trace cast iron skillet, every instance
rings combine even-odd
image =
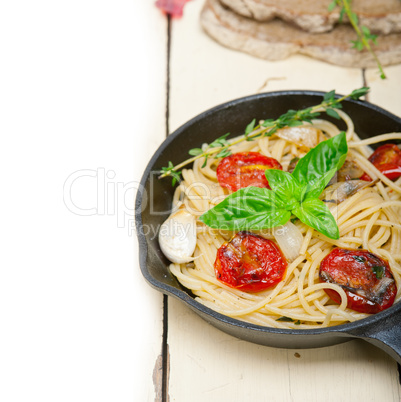
[[[164,141],[150,161],[143,175],[136,200],[136,224],[139,243],[140,268],[145,278],[151,286],[168,295],[178,298],[209,323],[227,333],[244,340],[263,345],[287,348],[312,348],[326,346],[344,342],[354,338],[359,338],[369,342],[384,350],[401,364],[401,302],[382,312],[359,321],[329,328],[303,330],[279,329],[259,326],[244,322],[225,316],[206,307],[196,301],[188,290],[182,287],[168,269],[169,262],[160,251],[157,238],[157,230],[170,213],[173,191],[170,178],[158,180],[157,172],[170,161],[176,164],[188,158],[188,149],[201,146],[228,132],[233,136],[241,135],[248,123],[254,118],[259,119],[276,118],[290,109],[298,110],[321,102],[323,93],[308,91],[280,91],[246,97],[223,104],[200,114],[179,128]],[[384,133],[401,131],[401,119],[374,105],[361,101],[345,101],[342,108],[353,118],[356,132],[363,138]]]

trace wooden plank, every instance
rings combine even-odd
[[[327,348],[306,350],[275,349],[251,344],[238,340],[211,327],[178,301],[169,299],[169,325],[168,340],[171,360],[169,392],[171,400],[182,401],[260,400],[279,401],[327,401],[350,400],[354,401],[375,400],[398,401],[400,397],[397,368],[395,362],[381,351],[362,341],[353,341]],[[363,73],[357,69],[345,69],[297,55],[285,61],[270,63],[220,46],[204,34],[198,22],[202,1],[198,0],[187,3],[183,19],[173,21],[171,63],[170,120],[171,131],[192,117],[208,108],[229,100],[258,92],[290,89],[335,90],[340,93],[346,93],[363,85]],[[389,91],[395,92],[389,79]],[[380,90],[374,88],[373,93],[379,94]]]
[[[171,400],[200,402],[206,400],[215,402],[224,400],[243,401],[247,400],[287,402],[322,401],[335,402],[345,400],[361,402],[366,400],[379,401],[399,401],[400,393],[396,368],[393,360],[377,349],[361,341],[351,341],[347,343],[319,349],[279,349],[256,345],[239,340],[220,331],[209,325],[178,301],[169,299],[169,334],[168,341],[170,349],[170,380],[169,391]]]
[[[385,80],[380,79],[378,72],[374,69],[371,69],[366,72],[366,83],[371,89],[371,93],[369,96],[369,100],[373,103],[384,108],[390,112],[396,114],[397,116],[401,116],[401,65],[397,65],[395,66],[390,66],[385,68],[385,72],[388,78]]]
[[[161,348],[162,326],[162,296],[146,284],[139,270],[137,242],[134,230],[133,202],[138,182],[148,160],[165,134],[166,18],[151,2],[124,0],[109,2],[90,0],[59,2],[41,0],[3,4],[1,16],[1,33],[8,39],[1,44],[3,81],[0,100],[2,112],[1,122],[2,142],[0,163],[3,174],[0,206],[2,237],[0,296],[1,308],[1,374],[0,401],[154,401],[156,396],[153,373]],[[82,216],[89,207],[95,215]],[[63,185],[67,191],[63,200]]]

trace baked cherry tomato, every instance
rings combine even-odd
[[[391,180],[395,180],[401,176],[401,150],[394,144],[384,144],[376,149],[370,157],[369,156],[369,161],[382,173]],[[365,174],[360,178],[363,180],[372,181],[369,175]]]
[[[219,164],[216,171],[218,181],[221,186],[229,189],[232,191],[236,191],[244,187],[252,186],[264,188],[270,188],[267,180],[265,176],[265,169],[278,169],[282,170],[282,166],[276,159],[265,156],[257,152],[245,152],[243,153],[236,153],[222,159]]]
[[[334,283],[341,286],[344,290],[347,296],[348,302],[347,307],[359,312],[373,314],[389,308],[394,302],[397,291],[397,287],[387,261],[368,251],[364,250],[354,250],[335,248],[321,262],[319,275],[322,282]],[[341,297],[336,291],[329,289],[324,289],[329,297],[339,305],[341,301]]]
[[[225,243],[219,248],[214,266],[215,270],[216,278],[228,286],[247,292],[256,292],[264,290],[274,286],[282,280],[287,266],[287,262],[280,249],[276,244],[269,240],[262,237],[245,231],[240,231],[230,241]]]

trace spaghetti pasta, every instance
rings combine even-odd
[[[348,156],[377,183],[363,188],[340,203],[329,205],[330,211],[336,219],[340,234],[339,240],[331,239],[298,220],[294,223],[303,236],[299,256],[289,263],[282,281],[272,288],[255,293],[246,292],[227,286],[216,278],[214,268],[217,250],[236,233],[229,231],[213,229],[197,220],[197,243],[193,259],[190,263],[170,265],[170,271],[184,287],[190,290],[199,302],[222,314],[259,325],[280,328],[305,329],[332,326],[361,319],[368,315],[347,308],[347,296],[343,288],[334,283],[319,282],[319,265],[335,246],[350,249],[365,249],[388,261],[398,290],[396,301],[401,299],[401,178],[392,182],[367,160],[372,151],[370,145],[389,140],[401,140],[401,133],[391,133],[377,136],[362,141],[355,132],[351,118],[343,111],[337,110],[347,127],[346,134],[349,150]],[[173,201],[175,207],[183,207],[197,218],[227,197],[231,192],[220,186],[216,176],[217,159],[210,159],[206,161],[199,159],[195,161],[192,169],[184,169],[182,181],[176,190]],[[253,141],[238,143],[232,147],[232,152],[255,152],[276,159],[286,172],[294,158],[301,158],[309,151],[306,147],[274,134],[270,137],[262,137]],[[314,120],[311,125],[322,131],[327,138],[336,136],[340,131],[333,123],[323,120]],[[340,304],[333,303],[324,289],[332,289],[342,297]],[[252,231],[261,236],[274,241],[272,230]]]

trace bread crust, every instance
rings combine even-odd
[[[331,0],[221,0],[223,4],[240,15],[260,21],[269,21],[277,17],[285,21],[293,24],[306,31],[316,33],[331,31],[339,21],[340,17],[340,11],[338,7],[331,12],[328,10]],[[368,28],[375,33],[385,34],[401,32],[401,0],[353,0],[352,5],[353,11],[358,15],[360,23]],[[345,16],[344,22],[347,20]]]
[[[331,31],[326,33],[310,34],[281,20],[276,19],[268,22],[260,22],[243,17],[233,12],[224,6],[217,0],[207,0],[201,13],[201,24],[206,33],[224,46],[247,53],[260,58],[272,61],[284,59],[294,54],[302,54],[334,64],[347,67],[364,68],[377,67],[376,62],[367,50],[359,51],[351,48],[350,41],[356,39],[354,30],[350,26],[340,25]],[[401,33],[382,36],[378,37],[378,43],[375,47],[375,51],[383,66],[401,63]]]

